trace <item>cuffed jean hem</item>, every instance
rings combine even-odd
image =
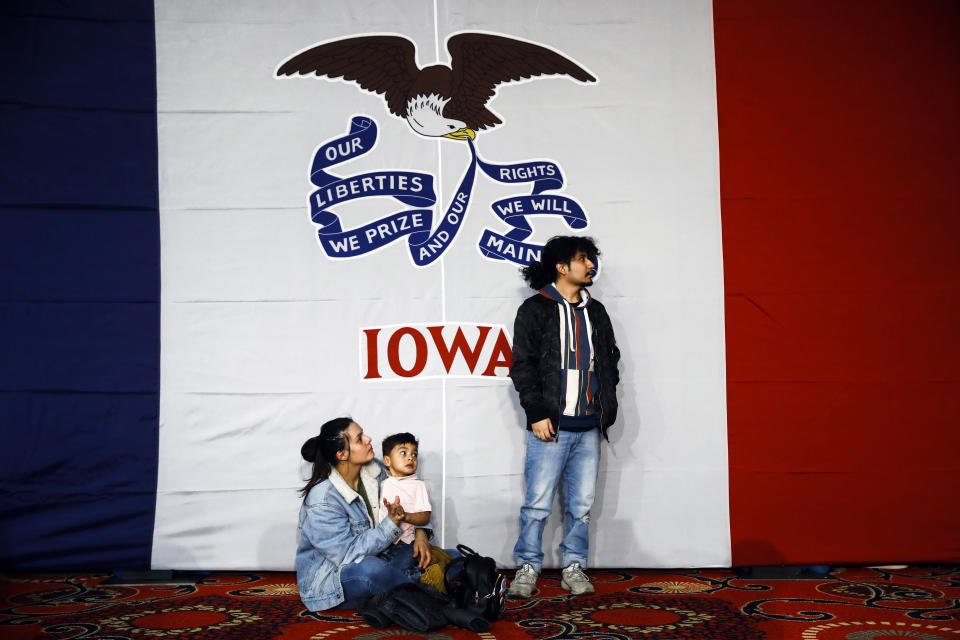
[[[568,567],[575,562],[579,563],[582,569],[588,569],[587,560],[585,557],[575,556],[564,556],[561,562],[561,568],[564,569]]]

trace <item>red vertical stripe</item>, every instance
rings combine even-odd
[[[586,396],[588,408],[590,406],[593,401],[591,390],[591,381],[592,371],[587,370],[586,379]],[[590,413],[589,408],[586,412],[587,416]]]
[[[960,461],[960,191],[957,186],[960,163],[960,2],[714,0],[725,283],[732,544],[734,564],[960,560]]]

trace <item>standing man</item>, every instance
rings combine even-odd
[[[513,553],[519,567],[507,593],[512,597],[529,598],[534,591],[543,560],[542,535],[558,486],[563,484],[564,536],[559,546],[563,568],[561,586],[577,596],[595,591],[584,571],[587,564],[590,509],[593,503],[600,458],[600,439],[616,419],[619,352],[609,317],[603,305],[586,292],[592,283],[599,251],[590,237],[560,236],[550,239],[543,249],[540,262],[532,262],[521,270],[524,279],[537,293],[524,301],[518,309],[514,327],[513,361],[511,376],[526,415],[527,433],[524,471],[525,493],[520,519],[520,533]]]

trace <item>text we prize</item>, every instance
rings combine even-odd
[[[508,379],[512,360],[511,342],[504,327],[500,325],[465,323],[426,323],[366,328],[360,330],[360,371],[363,380],[431,378],[436,377],[472,377]]]

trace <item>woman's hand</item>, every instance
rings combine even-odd
[[[418,559],[418,567],[423,570],[430,564],[431,558],[430,547],[426,533],[423,529],[415,529],[415,539],[413,543],[413,550],[412,554],[414,559]]]
[[[405,521],[405,512],[400,503],[399,497],[397,496],[394,503],[390,503],[385,497],[383,500],[384,505],[388,510],[388,517],[397,525],[398,525]]]

